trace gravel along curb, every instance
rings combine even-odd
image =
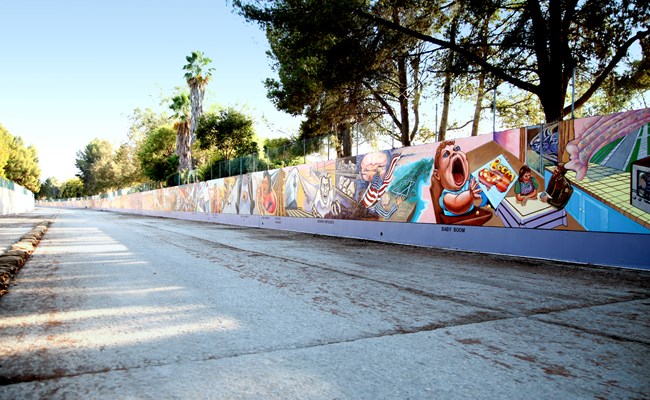
[[[36,226],[28,233],[23,236],[16,244],[12,245],[10,250],[0,254],[0,296],[4,295],[7,291],[9,284],[13,278],[27,261],[33,252],[50,225],[52,221],[43,221]]]

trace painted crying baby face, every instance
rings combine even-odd
[[[441,150],[438,162],[438,169],[437,173],[442,186],[447,189],[452,190],[460,190],[468,180],[470,175],[468,162],[466,154],[461,151],[460,147],[454,144],[448,144]]]

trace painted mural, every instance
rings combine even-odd
[[[650,233],[650,108],[608,115],[516,129],[473,137],[370,153],[357,156],[265,171],[147,192],[103,197],[73,202],[45,204],[146,210],[331,219],[484,226],[531,229]]]

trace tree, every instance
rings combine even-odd
[[[114,160],[116,167],[115,185],[119,188],[127,188],[143,182],[145,180],[136,154],[137,150],[136,146],[130,143],[122,143],[114,153]]]
[[[197,138],[200,148],[205,149],[215,149],[223,159],[231,160],[237,157],[246,155],[257,154],[258,150],[257,144],[254,139],[254,133],[253,120],[244,114],[232,108],[228,108],[217,113],[207,113],[200,117],[197,129]]]
[[[128,135],[129,141],[137,146],[150,131],[159,127],[164,126],[169,124],[169,115],[163,112],[161,113],[156,112],[149,108],[143,110],[139,108],[135,108],[129,117],[131,124]],[[165,99],[161,101],[161,105],[168,104],[170,99]]]
[[[266,83],[268,94],[278,109],[295,115],[304,114],[307,118],[301,129],[301,138],[334,132],[341,146],[338,156],[349,156],[351,148],[351,126],[360,123],[374,123],[385,135],[393,131],[380,121],[386,114],[397,128],[397,139],[409,146],[419,129],[419,104],[422,87],[422,74],[428,71],[421,66],[428,58],[416,39],[386,29],[354,13],[360,7],[372,7],[375,12],[395,22],[416,29],[429,29],[434,13],[430,8],[414,7],[415,2],[369,2],[361,0],[323,0],[248,2],[240,0],[233,3],[246,19],[257,22],[266,30],[271,50],[270,55],[275,62],[279,79],[268,79]]]
[[[263,144],[263,148],[264,154],[267,158],[270,168],[276,168],[294,165],[301,165],[304,161],[304,153],[307,146],[300,140],[294,140],[287,138],[274,138],[270,139],[264,139]]]
[[[175,153],[175,146],[177,135],[176,131],[168,125],[155,128],[147,132],[136,155],[141,167],[143,174],[148,178],[154,181],[161,182],[169,181],[170,177],[174,175],[178,168],[178,157]]]
[[[492,50],[487,54],[500,53],[499,57],[492,61],[477,49],[485,49],[477,39],[467,36],[455,42],[430,35],[426,32],[413,29],[374,13],[368,7],[359,7],[354,11],[357,15],[384,27],[451,50],[474,65],[478,66],[499,80],[519,89],[534,94],[539,100],[547,122],[558,121],[571,112],[571,104],[567,105],[567,93],[574,68],[584,81],[590,83],[585,91],[579,95],[575,103],[576,108],[583,106],[627,56],[632,45],[638,42],[642,44],[644,61],[650,54],[647,44],[643,45],[650,34],[649,26],[650,3],[642,0],[594,0],[585,2],[556,0],[527,0],[523,1],[505,0],[494,0],[490,2],[468,0],[464,2],[474,14],[498,13],[501,18],[490,25],[490,37],[499,38],[488,45]],[[631,75],[640,74],[647,62],[629,64]],[[473,32],[472,28],[460,31]]]
[[[190,103],[188,95],[186,93],[182,93],[173,97],[170,107],[174,112],[174,129],[176,129],[176,143],[175,148],[178,159],[178,172],[181,173],[192,169],[191,139],[190,126],[190,118],[189,114],[190,108]]]
[[[13,140],[13,136],[0,124],[0,177],[5,177],[5,169],[10,153],[10,145]]]
[[[77,156],[75,164],[79,171],[77,175],[81,180],[83,184],[84,195],[93,195],[112,190],[118,189],[117,179],[118,171],[114,156],[113,147],[108,141],[95,138],[84,149],[77,152]]]
[[[8,146],[9,151],[6,163],[4,167],[4,177],[36,193],[40,190],[40,176],[41,172],[38,166],[38,158],[36,148],[32,145],[25,147],[22,137],[12,137]]]
[[[190,56],[185,57],[188,63],[183,68],[186,72],[184,76],[190,88],[191,113],[190,132],[190,145],[194,143],[196,137],[195,134],[200,116],[203,114],[203,101],[206,87],[211,77],[212,72],[215,68],[206,68],[212,60],[204,56],[202,52],[198,51],[193,51]]]
[[[42,183],[39,191],[37,195],[38,199],[56,199],[60,198],[61,186],[57,179],[53,177],[49,177]]]
[[[147,179],[153,179],[144,173],[142,167],[142,161],[138,155],[142,151],[142,147],[147,143],[146,138],[153,131],[161,127],[165,126],[169,127],[170,120],[170,116],[163,112],[156,112],[149,108],[143,109],[135,108],[129,118],[131,121],[128,134],[128,141],[120,146],[115,154],[116,163],[120,166],[118,179],[121,187],[125,187],[140,183]],[[170,99],[162,99],[161,104],[167,104]],[[171,148],[174,153],[174,139],[172,136]],[[177,167],[178,161],[177,156],[174,165],[174,171]],[[159,180],[164,182],[164,178]]]
[[[84,196],[85,192],[84,185],[81,179],[79,177],[73,178],[68,180],[61,185],[60,192],[60,198],[65,199],[74,198],[78,198]]]

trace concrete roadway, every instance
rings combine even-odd
[[[59,210],[53,224],[6,294],[0,298],[0,399],[53,398],[170,399],[498,399],[635,399],[650,398],[650,272],[598,268],[443,251],[277,231],[82,210]]]

